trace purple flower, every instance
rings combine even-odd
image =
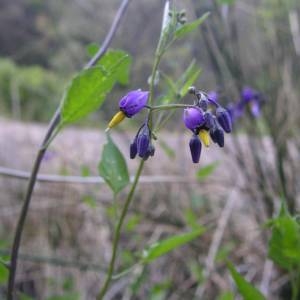
[[[241,94],[243,102],[246,103],[250,102],[255,96],[257,93],[256,91],[249,87],[244,87]]]
[[[232,124],[230,115],[228,111],[224,108],[220,106],[216,109],[216,115],[218,123],[219,123],[226,133],[230,133],[232,130]]]
[[[217,92],[215,91],[210,91],[207,93],[207,97],[210,102],[215,105],[218,106],[218,102],[219,96]]]
[[[261,105],[260,101],[259,96],[256,96],[250,104],[250,108],[252,115],[256,118],[260,116],[260,103]]]
[[[204,115],[201,109],[191,107],[189,108],[184,109],[183,117],[183,121],[186,127],[191,130],[193,131],[205,123],[205,120]]]
[[[143,125],[143,126],[139,133],[137,137],[137,151],[139,155],[139,156],[143,158],[146,154],[148,150],[148,148],[150,144],[150,140],[151,140],[149,127],[147,125]]]
[[[220,146],[218,147],[224,147],[224,133],[221,127],[217,125],[211,129],[210,132],[210,136],[214,143],[216,143]]]
[[[139,89],[139,90],[132,91],[130,92],[120,100],[119,105],[120,110],[126,115],[126,117],[130,118],[142,110],[145,106],[147,104],[149,93],[148,91],[143,91]]]
[[[201,150],[202,146],[199,138],[198,135],[194,134],[190,140],[189,145],[192,158],[193,163],[198,163],[200,159]]]
[[[154,155],[155,149],[151,142],[151,132],[149,128],[147,123],[144,123],[138,131],[135,137],[133,142],[130,146],[130,158],[133,159],[135,158],[137,154],[146,161],[149,157]]]

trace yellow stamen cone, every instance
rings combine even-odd
[[[125,115],[122,111],[118,111],[120,112],[116,113],[109,123],[108,126],[107,130],[114,127],[124,120],[125,116]]]
[[[199,135],[200,139],[206,147],[209,147],[210,145],[210,138],[209,134],[207,130],[202,129],[201,131],[200,129]]]

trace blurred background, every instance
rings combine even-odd
[[[226,137],[224,150],[214,146],[203,150],[200,165],[192,165],[188,148],[189,134],[181,123],[181,112],[176,114],[158,136],[155,155],[146,167],[122,235],[117,271],[121,271],[134,264],[137,254],[146,245],[174,233],[179,233],[201,224],[208,227],[207,232],[200,238],[153,263],[114,281],[106,299],[234,299],[234,286],[226,268],[225,258],[230,258],[242,274],[264,292],[268,299],[290,299],[291,286],[285,272],[274,265],[267,257],[267,244],[269,233],[262,225],[277,213],[282,199],[286,200],[290,212],[295,213],[299,210],[300,186],[300,116],[300,4],[298,0],[181,0],[173,1],[179,9],[185,8],[190,22],[209,10],[212,14],[191,36],[175,43],[168,52],[160,68],[174,80],[178,79],[194,59],[196,68],[201,68],[201,75],[194,85],[204,91],[217,91],[222,105],[235,109],[234,132]],[[42,176],[36,187],[22,242],[16,288],[34,299],[95,299],[109,261],[114,224],[112,194],[97,176],[97,168],[105,138],[103,130],[116,110],[120,97],[132,89],[146,88],[160,31],[164,1],[132,0],[110,47],[126,50],[133,58],[129,86],[116,86],[100,110],[71,128],[65,129],[49,148],[41,169]],[[26,188],[26,178],[49,121],[59,103],[65,87],[74,74],[88,61],[87,46],[92,43],[102,43],[120,3],[116,0],[73,0],[53,1],[31,0],[0,0],[0,255],[5,258],[9,252],[17,219]],[[140,123],[138,119],[126,122],[111,134],[126,157],[131,175],[136,169],[137,161],[129,161],[128,148]],[[0,270],[0,299],[5,294],[5,272]],[[250,89],[256,95],[247,101],[244,88]],[[122,206],[126,191],[116,199]],[[188,104],[194,100],[187,96],[184,100]],[[163,90],[163,81],[159,87]]]

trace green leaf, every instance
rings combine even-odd
[[[198,224],[198,218],[194,211],[190,208],[187,208],[184,212],[184,217],[187,224],[187,225],[193,229],[196,229],[202,226]]]
[[[193,85],[201,73],[201,69],[197,66],[195,61],[194,59],[176,82],[175,82],[169,77],[166,74],[162,73],[162,75],[167,87],[167,90],[164,96],[161,98],[160,103],[163,104],[167,104],[174,101],[179,100],[186,95],[190,86]]]
[[[197,228],[197,229],[187,233],[172,236],[168,238],[153,244],[147,249],[144,250],[142,256],[142,262],[147,263],[148,263],[169,252],[193,240],[201,235],[205,232],[205,227],[200,227],[202,228]]]
[[[0,263],[0,284],[4,284],[6,283],[8,278],[9,272],[6,266],[2,263]]]
[[[295,267],[300,267],[300,226],[296,219],[291,216],[283,204],[278,217],[272,220],[271,224],[272,232],[271,237],[269,242],[268,253],[269,257],[277,264],[281,267],[289,270]]]
[[[194,83],[198,78],[201,73],[201,69],[199,68],[195,69],[197,70],[193,70],[193,72],[188,78],[180,90],[180,96],[183,97],[188,93],[189,87],[193,85]]]
[[[234,300],[234,294],[230,291],[224,291],[226,292],[222,292],[218,297],[217,300]]]
[[[111,90],[117,81],[123,84],[128,82],[128,71],[131,59],[128,55],[121,51],[108,51],[102,58],[97,65],[89,69],[81,71],[78,75],[73,78],[63,96],[60,128],[64,125],[74,123],[100,107],[104,101],[107,95]]]
[[[244,300],[266,300],[266,299],[263,294],[247,281],[237,272],[232,263],[228,262],[227,265],[232,277],[235,282],[240,293],[243,297]]]
[[[205,166],[198,170],[198,171],[196,175],[198,180],[203,180],[205,179],[213,173],[219,164],[219,162],[216,162],[209,164]]]
[[[181,38],[185,36],[196,29],[199,26],[204,22],[209,15],[210,13],[208,12],[204,14],[198,19],[193,22],[184,24],[183,26],[176,30],[175,35],[176,38]]]
[[[107,142],[104,146],[101,160],[98,167],[99,173],[110,187],[115,194],[121,191],[130,181],[129,175],[127,167],[126,162],[122,154],[113,141],[109,135],[107,135]]]
[[[125,52],[121,50],[109,50],[101,59],[96,65],[100,65],[107,70],[109,70],[115,68],[116,62],[121,62],[121,65],[116,68],[118,69],[113,72],[113,75],[118,82],[123,85],[127,85],[129,82],[129,74],[130,66],[132,62],[132,58]]]

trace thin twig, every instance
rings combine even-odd
[[[32,194],[41,162],[47,149],[48,143],[60,120],[60,106],[56,111],[50,123],[44,139],[42,144],[39,150],[35,161],[33,167],[29,181],[27,190],[25,198],[15,232],[11,253],[10,270],[7,289],[7,300],[13,300],[13,294],[14,290],[15,278],[17,266],[18,255],[20,244],[25,222],[27,215]],[[99,50],[93,58],[86,64],[84,68],[87,69],[93,66],[105,53],[111,42],[113,37],[115,34],[121,19],[125,12],[130,0],[123,0],[121,4],[115,17],[111,27],[103,43]]]

